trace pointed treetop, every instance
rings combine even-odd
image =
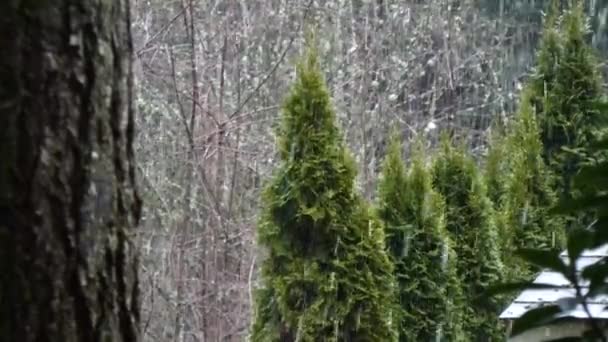
[[[546,30],[552,28],[554,28],[557,23],[558,20],[560,15],[560,0],[552,0],[549,6],[548,14],[545,16],[544,25],[544,29]]]
[[[331,102],[330,95],[320,68],[316,49],[313,44],[309,44],[307,50],[297,63],[296,72],[296,79],[283,105],[282,123],[277,133],[279,140],[279,151],[282,159],[301,158],[306,151],[309,156],[320,153],[320,149],[335,147],[342,148],[341,137],[335,122],[335,114]]]
[[[400,191],[399,187],[405,186],[406,168],[402,156],[402,151],[403,147],[401,141],[401,137],[397,129],[393,129],[390,134],[389,143],[382,166],[381,179],[378,186],[379,196],[381,198],[394,194],[399,196]]]
[[[411,148],[411,153],[412,165],[416,165],[420,164],[420,166],[424,167],[425,161],[425,156],[426,152],[425,145],[425,141],[423,137],[422,136],[418,136],[414,141]]]
[[[257,342],[302,341],[338,341],[351,340],[376,342],[395,341],[396,334],[391,321],[394,279],[390,261],[385,252],[383,230],[354,186],[356,169],[334,120],[335,116],[314,49],[309,49],[297,65],[297,76],[283,107],[281,126],[278,131],[279,152],[282,160],[264,193],[262,214],[257,228],[258,244],[268,252],[261,265],[261,285],[256,296],[255,314],[251,340]]]
[[[378,215],[385,225],[386,233],[386,245],[390,256],[395,257],[400,256],[404,245],[403,236],[405,229],[402,224],[404,212],[402,207],[406,204],[407,186],[407,182],[405,166],[402,156],[402,147],[400,136],[396,130],[393,130],[385,158],[382,165],[381,178],[378,185]]]
[[[390,134],[389,145],[387,150],[387,154],[384,162],[385,166],[385,169],[389,169],[386,171],[394,170],[397,172],[403,172],[405,168],[404,167],[402,157],[402,147],[401,136],[397,129],[393,129]]]
[[[533,107],[530,100],[533,96],[531,90],[527,89],[522,93],[522,99],[520,102],[520,107],[517,115],[513,123],[512,130],[510,136],[511,141],[510,142],[511,146],[521,146],[520,150],[531,156],[542,155],[543,151],[543,146],[541,141],[539,128],[534,106]]]
[[[587,23],[586,16],[584,12],[583,4],[578,0],[565,14],[563,23],[565,27],[566,35],[566,41],[573,40],[582,45],[585,44],[584,39],[585,35],[589,32],[590,28]]]
[[[410,169],[408,175],[408,190],[411,202],[418,206],[419,213],[422,217],[420,219],[424,218],[425,215],[434,211],[439,210],[443,211],[443,208],[439,208],[438,206],[443,199],[438,202],[436,200],[429,197],[432,193],[432,198],[435,198],[437,194],[432,190],[432,181],[430,173],[425,161],[425,152],[424,143],[422,139],[419,138],[412,144]]]

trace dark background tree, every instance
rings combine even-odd
[[[140,202],[136,191],[134,156],[132,145],[134,133],[132,50],[128,1],[3,1],[0,6],[0,46],[3,52],[0,62],[0,157],[0,341],[137,341],[139,333],[137,259],[131,237],[139,218]]]

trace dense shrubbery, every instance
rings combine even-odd
[[[517,249],[563,248],[566,218],[549,212],[560,200],[575,199],[583,193],[572,189],[572,179],[582,165],[583,157],[563,150],[583,148],[597,139],[596,121],[601,117],[597,105],[601,92],[596,62],[584,41],[585,29],[582,11],[577,5],[560,19],[555,13],[547,20],[537,67],[521,96],[519,109],[503,128],[496,124],[482,173],[477,163],[464,147],[458,147],[446,136],[437,150],[425,150],[420,144],[413,148],[409,162],[402,159],[402,147],[396,133],[385,157],[379,184],[376,210],[372,211],[355,189],[355,168],[340,135],[314,50],[310,51],[298,66],[295,84],[284,105],[282,125],[278,131],[280,156],[282,161],[264,195],[264,211],[258,227],[259,243],[267,253],[261,267],[261,287],[257,290],[252,341],[501,341],[505,334],[498,319],[505,298],[478,299],[479,295],[498,282],[529,280],[538,269],[512,257]],[[569,221],[580,227],[580,214]]]
[[[453,254],[445,228],[445,207],[443,199],[432,188],[430,175],[423,158],[423,151],[420,147],[414,154],[408,172],[401,157],[401,146],[395,134],[391,142],[383,167],[378,196],[378,213],[384,224],[388,251],[395,266],[395,275],[398,287],[399,315],[399,327],[400,341],[433,341],[444,336],[448,341],[462,341],[461,321],[458,316],[460,307],[460,284],[455,272]]]

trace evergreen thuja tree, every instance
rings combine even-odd
[[[469,341],[498,341],[505,338],[498,319],[502,303],[496,299],[478,300],[478,295],[503,279],[503,268],[500,256],[499,240],[494,220],[494,211],[473,159],[465,153],[464,149],[454,147],[448,139],[444,137],[441,148],[435,158],[433,169],[433,186],[444,197],[446,204],[446,227],[452,240],[457,258],[456,267],[459,280],[462,284],[464,299],[463,325]]]
[[[399,307],[399,341],[432,341],[441,340],[458,341],[461,337],[459,316],[453,311],[457,308],[450,302],[460,297],[449,298],[449,295],[456,295],[448,290],[458,290],[460,286],[448,287],[457,283],[452,260],[448,261],[449,247],[445,227],[442,198],[432,190],[430,176],[419,150],[415,155],[408,176],[401,155],[401,145],[395,135],[391,142],[383,165],[382,176],[379,185],[378,213],[385,226],[386,243],[389,254],[395,266]]]
[[[512,240],[506,245],[512,250],[522,248],[539,248],[543,249],[562,248],[565,235],[562,218],[548,212],[557,202],[557,198],[554,188],[555,176],[542,160],[543,146],[540,138],[539,129],[534,111],[528,100],[529,92],[525,90],[519,110],[515,117],[507,138],[507,153],[510,167],[505,180],[505,184],[507,191],[504,197],[503,213],[506,218],[506,223],[512,230]],[[522,263],[519,259],[509,257],[507,261],[510,270],[515,278],[522,280],[530,277],[538,270]]]
[[[393,341],[397,337],[392,323],[394,296],[394,282],[391,263],[385,251],[382,227],[371,215],[367,206],[354,189],[355,166],[344,145],[335,121],[329,95],[320,72],[315,52],[311,49],[298,65],[296,79],[283,107],[282,124],[278,132],[278,145],[281,162],[264,194],[263,201],[263,213],[257,230],[258,243],[267,253],[261,265],[261,287],[256,291],[254,320],[250,339],[255,342],[326,341]]]
[[[378,216],[384,226],[386,242],[386,246],[388,253],[395,265],[395,274],[404,273],[402,259],[403,255],[406,250],[407,232],[406,225],[410,223],[406,219],[406,215],[404,209],[406,206],[407,176],[404,162],[401,156],[402,151],[402,147],[395,133],[390,140],[385,159],[383,163],[378,188]]]
[[[513,258],[512,250],[509,246],[512,240],[512,228],[508,222],[504,211],[507,188],[506,184],[509,175],[510,159],[508,155],[507,142],[506,134],[503,129],[493,129],[490,136],[487,155],[485,156],[484,175],[488,196],[492,203],[495,213],[495,223],[500,243],[503,263]]]
[[[595,129],[598,118],[596,103],[602,95],[599,65],[590,46],[586,43],[587,27],[582,2],[578,1],[576,5],[567,11],[559,21],[556,6],[545,25],[535,73],[533,74],[529,84],[530,93],[527,100],[532,103],[537,114],[543,148],[543,158],[558,177],[557,181],[558,196],[564,199],[570,199],[574,195],[571,189],[572,177],[580,167],[581,159],[575,154],[565,152],[563,148],[575,149],[583,148],[596,139]]]

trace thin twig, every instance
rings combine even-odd
[[[146,51],[148,47],[148,45],[164,32],[168,30],[177,19],[185,12],[185,8],[181,8],[183,9],[177,14],[163,27],[143,44],[141,48],[137,50],[136,54],[138,57]]]
[[[254,89],[237,108],[229,117],[230,118],[240,113],[240,112],[244,107],[257,93],[261,88],[270,78],[273,75],[284,60],[288,52],[291,48],[296,37],[295,33],[290,39],[286,47],[281,55],[278,60],[260,82]],[[310,0],[306,7],[305,7],[302,21],[296,31],[297,33],[301,30],[308,15],[311,7],[315,0]]]

